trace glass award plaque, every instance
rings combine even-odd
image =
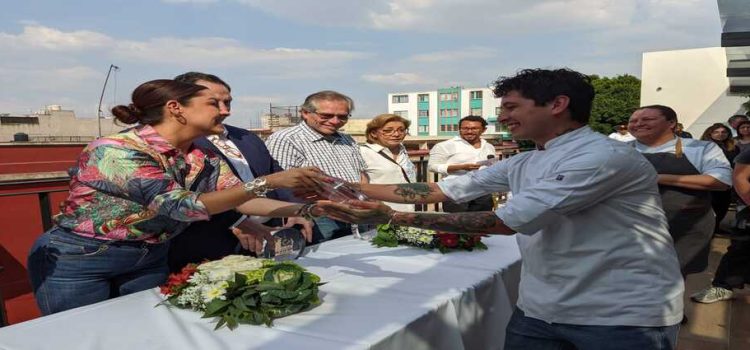
[[[266,244],[263,251],[263,257],[269,259],[273,259],[277,261],[293,260],[299,258],[302,254],[306,246],[306,242],[304,236],[298,229],[292,228],[285,228],[272,233],[274,240],[274,244]]]
[[[368,200],[368,197],[346,181],[338,178],[330,177],[323,180],[316,180],[319,186],[319,195],[332,201],[337,202],[343,202],[349,200],[357,200],[364,201]]]

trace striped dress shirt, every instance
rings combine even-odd
[[[267,139],[267,146],[271,155],[277,160],[282,168],[287,169],[311,166],[316,166],[328,175],[340,178],[350,182],[361,182],[361,175],[367,167],[359,151],[358,145],[351,136],[341,133],[328,136],[323,135],[311,128],[303,121],[296,126],[276,132]]]

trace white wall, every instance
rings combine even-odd
[[[742,114],[741,104],[749,99],[745,97],[728,95],[729,82],[726,76],[727,61],[725,49],[720,47],[683,50],[651,52],[643,53],[642,67],[641,105],[661,104],[672,107],[678,113],[678,119],[693,136],[698,138],[708,126],[718,122],[725,123],[731,115]]]

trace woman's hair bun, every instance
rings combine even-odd
[[[111,111],[117,120],[125,124],[134,124],[140,121],[141,116],[141,112],[135,105],[131,104],[127,106],[121,105],[115,106]]]

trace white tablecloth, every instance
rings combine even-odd
[[[313,247],[298,263],[319,275],[326,284],[320,288],[323,304],[314,309],[274,321],[274,327],[240,325],[234,332],[226,328],[214,332],[213,320],[200,318],[200,313],[165,306],[153,307],[162,300],[156,289],[145,291],[29,321],[0,329],[0,349],[258,349],[502,349],[505,328],[515,304],[520,270],[520,257],[514,237],[495,236],[482,239],[489,247],[488,251],[441,254],[414,248],[375,248],[365,241],[346,237]]]

